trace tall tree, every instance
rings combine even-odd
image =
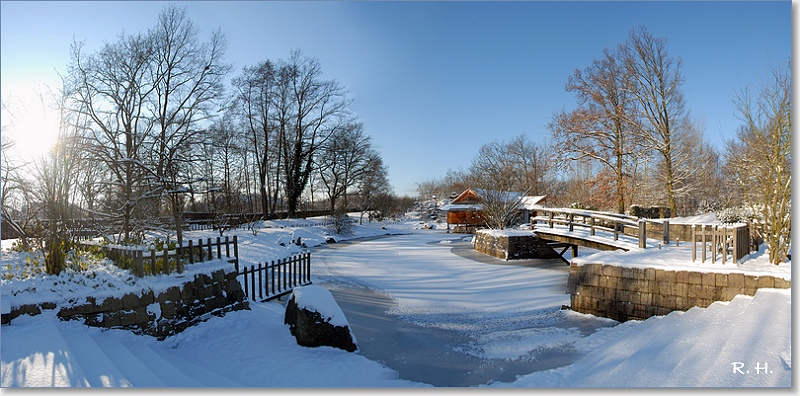
[[[320,182],[329,200],[331,213],[335,211],[337,202],[341,197],[343,206],[346,210],[348,206],[347,192],[349,188],[355,187],[365,173],[370,172],[370,155],[373,151],[371,147],[371,138],[364,132],[362,122],[350,122],[336,129],[320,150],[316,160]]]
[[[71,47],[71,58],[65,83],[71,101],[72,111],[91,120],[91,125],[83,130],[83,150],[91,161],[105,166],[113,177],[113,196],[108,197],[108,213],[121,219],[123,240],[130,240],[132,231],[132,221],[143,195],[142,187],[144,178],[144,144],[147,137],[152,131],[152,124],[147,110],[148,96],[155,88],[148,69],[154,51],[151,39],[144,35],[128,35],[122,34],[116,42],[106,43],[97,53],[86,55],[82,51],[83,43],[74,42]]]
[[[250,143],[249,148],[253,153],[258,177],[262,213],[267,216],[276,210],[270,199],[273,191],[277,192],[278,188],[273,189],[270,178],[277,180],[278,170],[274,168],[279,165],[281,161],[275,156],[281,152],[276,149],[278,141],[274,118],[278,115],[272,114],[280,109],[274,103],[279,100],[276,88],[277,71],[275,65],[269,59],[251,67],[244,67],[241,74],[232,80],[236,90],[235,99],[235,105],[242,117],[244,126],[249,132]]]
[[[578,99],[578,108],[570,112],[562,111],[554,115],[549,127],[552,132],[554,140],[553,145],[558,151],[562,164],[587,159],[595,161],[614,176],[616,191],[615,197],[617,213],[624,213],[626,206],[626,199],[631,195],[626,190],[627,180],[630,176],[629,168],[638,147],[635,137],[631,132],[635,122],[633,97],[631,93],[632,83],[630,71],[625,65],[621,50],[611,50],[605,49],[601,59],[593,61],[591,65],[583,70],[575,70],[566,85],[566,91],[575,93]]]
[[[186,9],[170,4],[160,13],[157,24],[149,32],[153,45],[153,60],[149,69],[154,83],[149,102],[155,117],[154,137],[151,153],[156,156],[154,173],[162,195],[167,196],[173,218],[178,241],[182,242],[182,231],[179,194],[184,191],[184,185],[189,182],[181,168],[192,164],[189,147],[196,143],[205,123],[214,112],[217,99],[221,99],[224,92],[224,78],[232,67],[223,62],[226,45],[225,39],[219,30],[213,33],[208,42],[200,42],[197,29],[188,17]]]
[[[285,66],[285,71],[278,79],[281,91],[287,93],[288,102],[283,103],[288,106],[287,119],[279,119],[278,128],[283,164],[285,197],[287,201],[287,210],[289,218],[296,216],[300,198],[308,183],[313,167],[313,159],[315,154],[340,124],[350,102],[345,96],[345,91],[336,80],[323,80],[321,66],[318,60],[303,56],[300,51],[293,51]]]
[[[660,154],[662,160],[664,183],[669,208],[672,216],[676,215],[677,211],[675,192],[676,188],[675,149],[677,131],[682,125],[686,116],[684,98],[681,90],[684,80],[681,70],[681,59],[670,56],[667,50],[665,38],[658,38],[649,33],[645,27],[631,30],[627,40],[622,48],[626,69],[632,80],[632,93],[638,103],[638,121],[630,123],[651,149]]]
[[[755,94],[745,90],[734,99],[736,106],[744,125],[739,131],[736,138],[728,144],[728,161],[731,167],[738,170],[737,179],[742,185],[749,204],[756,213],[760,213],[762,222],[759,226],[763,238],[769,249],[770,261],[774,264],[781,264],[786,258],[791,246],[791,168],[792,155],[791,104],[792,88],[789,62],[785,68],[774,68],[771,72],[771,79],[762,85]]]

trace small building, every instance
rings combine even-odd
[[[487,227],[487,222],[482,212],[483,206],[482,201],[487,192],[486,190],[468,188],[449,203],[441,208],[447,212],[446,216],[448,231],[452,229],[454,233],[474,233],[476,230]],[[508,200],[521,199],[520,214],[520,219],[525,222],[529,221],[530,217],[533,216],[536,209],[540,208],[547,196],[525,196],[521,193],[513,192],[506,194]]]

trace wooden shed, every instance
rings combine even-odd
[[[448,230],[452,230],[456,233],[474,233],[477,229],[486,228],[488,224],[482,213],[482,196],[486,194],[482,189],[467,189],[446,205],[441,208],[447,212],[447,217]],[[544,200],[547,196],[524,196],[520,193],[508,193],[509,199],[519,199],[522,201],[520,217],[523,221],[527,221],[535,210]]]

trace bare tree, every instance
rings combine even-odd
[[[557,148],[561,161],[570,162],[587,158],[595,161],[614,175],[616,187],[616,209],[618,213],[624,213],[626,206],[626,199],[630,201],[630,194],[626,189],[632,158],[640,147],[632,131],[635,120],[630,70],[626,68],[620,50],[610,50],[606,49],[602,59],[593,61],[591,65],[582,71],[577,69],[569,79],[565,89],[569,92],[575,92],[579,102],[579,108],[569,112],[562,111],[554,116],[549,126],[554,138],[553,146]]]
[[[182,168],[192,164],[191,151],[186,149],[198,141],[204,125],[215,111],[216,101],[222,98],[224,90],[224,78],[232,67],[223,62],[226,45],[225,39],[219,30],[213,33],[209,41],[204,43],[199,42],[197,29],[187,15],[187,10],[170,4],[160,13],[157,24],[149,32],[154,48],[152,62],[149,69],[154,83],[149,102],[155,123],[151,152],[155,157],[152,161],[154,165],[153,171],[162,195],[167,196],[174,221],[178,242],[182,242],[181,201],[179,195],[185,191],[185,184],[193,181],[186,178]]]
[[[390,193],[391,188],[388,177],[388,170],[384,164],[380,154],[374,150],[367,150],[363,164],[363,171],[359,175],[356,182],[361,200],[361,210],[359,222],[363,225],[363,215],[369,211],[373,210],[376,197],[382,194],[386,194]]]
[[[319,173],[319,181],[329,200],[331,212],[335,211],[337,202],[341,197],[343,207],[348,209],[348,202],[347,193],[349,188],[355,187],[365,173],[371,170],[370,156],[373,152],[371,145],[371,138],[364,133],[363,124],[359,122],[350,122],[336,129],[325,143],[317,156],[316,163]]]
[[[301,51],[293,51],[285,66],[284,71],[279,77],[280,91],[288,94],[287,101],[282,103],[288,107],[287,119],[280,118],[278,127],[283,165],[285,197],[287,201],[288,216],[292,217],[296,215],[300,198],[308,183],[313,167],[313,157],[339,124],[350,102],[346,97],[343,89],[336,80],[322,80],[322,69],[318,60],[302,56]]]
[[[664,185],[671,215],[675,215],[677,211],[675,196],[676,185],[675,172],[675,148],[676,130],[681,127],[685,116],[685,105],[681,87],[685,81],[681,71],[681,59],[670,56],[666,47],[667,39],[654,37],[643,27],[631,31],[627,41],[622,47],[626,68],[632,79],[633,85],[632,93],[638,103],[637,122],[630,123],[651,149],[659,153],[662,158]]]
[[[487,224],[491,229],[504,229],[514,223],[518,218],[522,204],[522,198],[527,194],[527,190],[522,193],[505,190],[490,189],[481,189],[479,193],[481,198],[481,213]]]
[[[771,79],[762,85],[755,94],[745,90],[733,100],[745,125],[739,130],[736,139],[728,144],[728,163],[734,168],[738,169],[737,179],[742,186],[749,204],[754,212],[760,213],[762,218],[761,233],[769,249],[770,263],[781,264],[786,258],[791,246],[791,164],[792,157],[791,106],[792,86],[789,63],[785,68],[774,68],[771,72]]]
[[[253,67],[244,67],[241,74],[233,79],[233,85],[236,91],[234,104],[243,118],[243,123],[249,132],[250,140],[249,149],[253,152],[258,178],[258,182],[261,199],[261,209],[265,216],[275,211],[274,203],[277,199],[277,194],[274,195],[275,199],[271,201],[270,197],[279,190],[277,184],[274,189],[272,182],[277,182],[279,170],[275,168],[281,163],[277,156],[281,152],[277,149],[278,139],[274,119],[279,108],[275,103],[279,99],[276,90],[277,69],[275,65],[269,59]]]
[[[131,238],[132,220],[143,193],[142,188],[144,175],[143,156],[145,138],[151,131],[152,125],[146,113],[147,97],[154,89],[147,70],[153,53],[152,43],[147,36],[139,35],[131,36],[121,35],[116,43],[106,43],[98,52],[87,56],[82,53],[83,43],[73,43],[71,50],[71,60],[65,80],[73,111],[91,121],[91,125],[83,130],[82,143],[84,152],[93,163],[104,165],[112,175],[113,193],[108,199],[110,214],[122,219],[122,237],[126,240]]]
[[[45,239],[45,266],[48,274],[57,275],[65,268],[65,256],[70,240],[68,225],[73,217],[72,208],[72,198],[75,187],[74,175],[79,164],[79,156],[80,152],[75,145],[76,132],[67,120],[68,116],[63,94],[58,93],[58,105],[60,112],[60,122],[56,144],[50,151],[36,162],[35,167],[36,179],[38,183],[38,197],[44,206],[47,223]]]

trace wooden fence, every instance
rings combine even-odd
[[[174,272],[183,272],[185,263],[191,264],[218,259],[225,259],[235,265],[238,272],[238,242],[237,235],[230,239],[227,235],[224,239],[219,237],[215,238],[200,239],[196,241],[190,240],[182,246],[178,246],[171,250],[156,250],[154,245],[148,246],[124,246],[110,245],[104,246],[87,243],[79,243],[80,247],[87,250],[94,249],[99,249],[119,267],[128,269],[141,278],[146,275],[167,274]]]
[[[705,263],[709,255],[712,263],[715,263],[719,254],[723,265],[730,256],[732,264],[742,258],[750,252],[750,247],[751,243],[749,229],[747,225],[728,226],[724,225],[692,225],[692,262],[697,260],[698,243],[701,254],[701,262]]]
[[[561,209],[536,209],[537,215],[531,218],[531,225],[535,226],[539,222],[546,224],[552,229],[557,224],[566,226],[571,233],[577,226],[588,229],[591,236],[595,236],[598,231],[606,232],[617,242],[620,234],[627,235],[637,238],[640,248],[646,248],[646,240],[649,234],[655,234],[662,239],[665,244],[669,243],[669,221],[665,219],[647,219],[619,214],[583,210]],[[540,212],[547,215],[539,215]]]
[[[268,301],[290,293],[295,287],[308,285],[312,283],[310,274],[311,266],[311,256],[310,251],[290,257],[273,261],[268,264],[251,265],[249,268],[245,266],[239,273],[240,279],[246,296],[252,300]]]

